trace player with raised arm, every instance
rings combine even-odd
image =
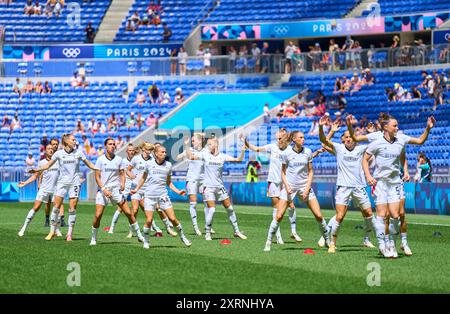
[[[278,203],[280,199],[280,194],[282,186],[281,171],[281,163],[282,165],[281,156],[282,152],[288,147],[289,143],[288,139],[289,133],[283,128],[276,133],[277,143],[272,143],[259,147],[249,143],[248,139],[241,134],[241,139],[250,150],[257,152],[265,152],[270,153],[270,160],[268,178],[267,177],[268,185],[267,195],[271,200],[271,204],[273,208],[273,219],[276,216]],[[291,227],[291,238],[300,243],[302,240],[297,232],[296,221],[296,211],[294,202],[289,202],[288,206],[289,208],[289,219]],[[276,231],[276,240],[278,244],[284,244],[279,227]]]
[[[69,194],[69,227],[66,239],[68,241],[72,241],[73,230],[76,222],[76,209],[78,202],[80,190],[80,181],[79,172],[80,162],[83,161],[90,169],[95,170],[94,165],[88,160],[86,158],[82,152],[75,150],[76,140],[72,134],[63,134],[61,142],[64,148],[54,153],[50,161],[44,166],[30,170],[30,173],[42,172],[50,168],[56,163],[58,163],[59,169],[59,175],[54,196],[54,205],[51,216],[51,223],[50,232],[46,238],[46,240],[51,240],[55,235],[58,219],[59,209],[66,195]]]
[[[264,250],[267,252],[271,250],[271,245],[273,236],[278,228],[281,221],[288,206],[288,202],[293,201],[296,196],[302,199],[306,204],[313,214],[318,223],[320,232],[328,244],[327,223],[321,212],[319,204],[311,186],[313,178],[312,155],[312,151],[308,148],[304,146],[304,134],[299,131],[290,132],[289,143],[294,141],[294,147],[290,146],[282,152],[282,168],[281,177],[283,182],[283,186],[278,204],[277,213],[270,226],[267,239]]]
[[[241,162],[244,157],[246,148],[244,146],[239,157],[235,158],[219,152],[219,147],[217,138],[212,138],[208,139],[207,144],[208,150],[196,154],[192,154],[189,146],[190,140],[188,137],[184,142],[184,150],[189,160],[203,160],[205,173],[204,182],[204,190],[203,195],[208,207],[208,214],[206,218],[205,229],[205,239],[209,241],[212,240],[211,232],[212,224],[216,206],[216,201],[221,202],[227,212],[230,221],[233,227],[235,237],[245,240],[247,238],[239,229],[236,215],[233,208],[229,195],[224,185],[222,175],[224,164],[226,162]]]
[[[177,189],[171,180],[172,164],[168,161],[166,161],[166,150],[164,146],[159,145],[154,148],[154,158],[146,163],[144,171],[135,189],[131,190],[131,194],[134,194],[141,190],[145,183],[144,202],[144,206],[146,217],[146,222],[144,226],[144,248],[147,249],[150,247],[149,238],[149,233],[153,218],[153,212],[158,209],[164,211],[169,219],[177,230],[183,243],[187,246],[191,246],[191,241],[188,240],[184,234],[181,223],[176,218],[172,204],[168,194],[167,186],[169,186],[171,190],[180,195],[185,196],[187,191]]]
[[[369,144],[362,161],[362,165],[368,184],[374,187],[374,194],[377,211],[377,215],[375,225],[376,233],[379,243],[380,252],[386,257],[391,257],[396,258],[398,254],[395,247],[395,241],[397,236],[400,232],[400,225],[399,221],[400,213],[400,203],[403,187],[403,183],[400,177],[401,160],[406,144],[421,145],[425,142],[429,134],[435,123],[435,119],[431,117],[428,118],[427,125],[423,137],[415,138],[402,134],[398,134],[398,123],[396,119],[388,115],[380,122],[383,132],[383,136]],[[382,241],[385,237],[386,230],[385,221],[388,211],[390,215],[392,227],[390,233],[394,238],[392,242],[384,243]],[[369,167],[369,160],[373,155],[375,159],[375,170],[373,176],[370,172]]]
[[[372,208],[369,197],[366,191],[366,184],[361,164],[367,145],[358,145],[350,138],[349,131],[345,131],[341,137],[342,143],[336,143],[325,137],[323,127],[327,122],[328,118],[324,116],[319,121],[319,138],[322,143],[331,148],[336,156],[337,162],[337,173],[336,194],[335,198],[336,204],[336,215],[329,220],[328,227],[330,234],[330,243],[328,253],[335,253],[336,249],[336,240],[338,232],[346,214],[351,200],[360,207],[364,219],[365,229],[365,236],[363,241],[363,245],[370,248],[374,247],[370,241],[369,236],[373,229],[373,222]]]
[[[404,251],[405,255],[409,256],[413,255],[407,240],[407,224],[405,206],[405,196],[403,182],[407,182],[410,178],[408,168],[408,164],[405,155],[405,151],[403,151],[401,158],[404,162],[402,162],[403,168],[402,186],[401,190],[400,209],[400,220],[401,240],[401,244],[400,248]],[[370,124],[368,128],[369,134],[365,135],[359,135],[357,136],[354,132],[351,122],[353,119],[353,115],[347,115],[346,122],[350,135],[355,142],[367,141],[370,143],[378,139],[383,138],[383,130],[377,131],[373,125],[374,124]],[[387,114],[382,111],[379,115],[378,122],[379,125],[386,124],[386,122],[391,117]],[[425,141],[428,136],[429,130],[428,132],[426,128],[419,138],[417,138],[418,145],[422,145]],[[389,220],[386,220],[386,238],[389,238],[389,228],[393,230],[393,226],[389,227]],[[433,124],[435,120],[433,117],[430,118],[433,119]]]
[[[114,205],[118,205],[127,217],[130,225],[137,236],[139,241],[144,241],[143,237],[140,231],[139,226],[133,214],[128,206],[128,204],[122,193],[125,189],[125,185],[126,181],[124,169],[124,164],[121,157],[115,155],[116,147],[115,139],[107,138],[104,143],[106,153],[97,159],[95,166],[95,179],[99,189],[96,196],[96,210],[92,228],[91,246],[96,245],[97,241],[97,233],[104,210],[109,201]]]
[[[144,142],[137,148],[142,152],[135,156],[129,164],[127,170],[126,174],[133,180],[132,185],[136,186],[139,183],[148,162],[152,161],[152,153],[154,149],[154,145],[148,142]],[[146,186],[145,182],[143,186],[138,192],[132,194],[131,198],[133,214],[136,218],[138,212],[139,206],[145,213],[144,206],[144,197]],[[165,212],[162,211],[158,211],[159,216],[165,225],[168,233],[172,236],[177,236],[177,233],[173,230],[169,220]],[[156,236],[162,236],[162,231],[156,224],[153,219],[151,228],[156,232]],[[131,231],[128,237],[132,236]]]
[[[28,213],[24,223],[18,234],[19,237],[23,237],[28,226],[31,222],[36,213],[39,211],[44,202],[47,207],[52,201],[54,192],[59,173],[58,165],[54,164],[50,169],[46,170],[41,173],[36,172],[29,178],[24,182],[19,182],[18,187],[21,188],[29,184],[38,179],[38,192],[32,209]],[[39,161],[38,167],[42,167],[46,165],[51,159],[54,153],[53,147],[51,144],[47,144],[45,152],[45,158]],[[62,236],[61,232],[58,227],[54,230],[57,236]]]
[[[202,234],[198,226],[196,204],[197,206],[197,195],[203,191],[204,169],[204,165],[202,160],[192,160],[188,159],[189,164],[188,167],[188,171],[186,177],[186,188],[189,200],[189,209],[194,230],[197,235],[201,236]],[[197,133],[192,136],[192,147],[189,148],[192,154],[197,154],[201,153],[206,150],[204,143],[205,142],[202,134]],[[180,160],[188,157],[185,151],[178,155],[176,159]],[[207,210],[205,205],[205,218],[207,215]]]

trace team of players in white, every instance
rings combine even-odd
[[[192,223],[197,236],[202,234],[198,226],[196,209],[197,194],[202,193],[205,204],[205,240],[212,240],[212,224],[217,200],[222,203],[227,212],[236,237],[243,239],[247,238],[239,229],[236,216],[222,178],[224,162],[242,162],[247,147],[256,151],[265,151],[271,154],[268,181],[268,195],[272,200],[274,211],[264,251],[270,251],[273,235],[277,236],[277,243],[284,244],[278,227],[288,206],[291,225],[291,237],[298,242],[302,241],[296,230],[294,199],[296,195],[305,202],[317,221],[321,235],[319,246],[327,245],[330,253],[335,253],[337,234],[351,200],[361,207],[366,229],[364,246],[373,247],[368,237],[374,226],[380,252],[386,257],[397,257],[395,240],[401,229],[402,239],[401,249],[408,255],[413,255],[406,240],[406,222],[404,218],[404,202],[403,181],[400,175],[401,164],[405,165],[405,179],[409,177],[404,155],[405,144],[423,145],[436,121],[431,116],[421,137],[414,138],[398,133],[398,123],[392,116],[380,114],[381,131],[372,132],[366,136],[355,136],[351,124],[351,116],[346,117],[348,129],[341,138],[342,143],[331,142],[331,138],[338,128],[335,124],[326,138],[322,127],[327,121],[326,116],[319,121],[320,138],[324,148],[314,153],[304,145],[304,134],[298,131],[290,133],[283,130],[277,133],[278,143],[259,147],[252,145],[243,137],[245,143],[239,157],[235,158],[219,152],[217,138],[208,139],[205,147],[203,138],[198,133],[192,137],[193,148],[189,138],[184,143],[184,151],[177,159],[187,158],[189,162],[186,187],[187,191],[176,189],[171,180],[172,164],[166,160],[166,150],[162,145],[146,143],[140,146],[142,153],[133,157],[134,148],[130,145],[127,159],[115,155],[115,141],[109,138],[105,141],[106,153],[100,157],[94,166],[82,153],[75,150],[76,141],[73,135],[64,135],[62,140],[63,148],[55,152],[53,147],[46,148],[46,158],[39,163],[39,168],[30,172],[43,173],[42,182],[39,189],[34,207],[28,214],[18,236],[22,236],[42,202],[49,202],[53,197],[54,207],[52,211],[50,232],[46,240],[61,235],[58,225],[59,209],[65,196],[69,194],[69,229],[66,240],[71,241],[76,218],[76,208],[80,189],[79,166],[81,160],[96,173],[96,181],[99,188],[96,198],[96,212],[92,228],[91,245],[96,245],[98,228],[105,207],[109,202],[120,207],[114,216],[110,231],[112,233],[119,214],[123,211],[130,222],[130,232],[135,234],[145,248],[149,248],[149,234],[151,230],[159,231],[153,220],[153,212],[157,210],[169,233],[174,236],[178,235],[172,228],[176,228],[183,243],[187,246],[191,245],[175,215],[168,193],[167,185],[177,194],[189,196]],[[338,172],[336,196],[336,215],[327,223],[321,212],[319,204],[311,186],[313,180],[312,159],[324,150],[336,155]],[[370,200],[365,189],[367,183],[373,187],[377,215],[373,218]],[[139,206],[143,207],[146,217],[142,235],[135,218]],[[132,194],[133,209],[129,208],[126,198]],[[373,176],[370,172],[369,163],[372,159],[375,165]],[[371,144],[357,146],[355,142],[368,140]],[[29,184],[30,180],[18,186]]]

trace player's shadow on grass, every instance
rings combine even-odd
[[[131,245],[134,243],[127,242],[123,242],[116,241],[112,242],[101,242],[96,245],[109,245],[118,244],[127,245]],[[136,240],[136,243],[134,244],[139,244]]]
[[[170,249],[177,248],[181,248],[180,246],[168,245],[153,245],[155,246],[150,246],[150,247],[155,249],[160,248],[166,249],[166,248]]]

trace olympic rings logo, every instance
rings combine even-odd
[[[289,30],[289,26],[285,25],[281,25],[279,26],[275,26],[274,28],[274,32],[277,34],[283,35],[287,33]]]
[[[444,40],[450,41],[450,33],[446,33],[444,38],[446,39]]]
[[[78,48],[64,48],[62,52],[67,58],[76,58],[81,52],[82,51]]]

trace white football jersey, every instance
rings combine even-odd
[[[222,177],[223,169],[225,162],[233,160],[234,158],[228,155],[221,153],[215,156],[210,153],[210,152],[205,150],[205,151],[195,155],[199,159],[204,161],[204,169],[205,173],[204,180],[204,187],[223,187],[224,185]]]
[[[349,151],[344,144],[336,143],[333,142],[334,150],[336,154],[337,164],[337,186],[352,187],[365,187],[366,183],[364,173],[362,167],[362,159],[366,150],[369,145],[359,145],[355,146],[353,150]]]
[[[276,183],[278,184],[282,182],[281,175],[281,171],[282,159],[281,155],[283,151],[282,151],[276,143],[270,143],[272,144],[265,145],[262,149],[267,152],[270,153],[270,160],[268,177],[267,181],[269,182]]]
[[[368,139],[369,143],[374,142],[372,141],[378,140],[384,138],[384,133],[380,131],[375,131],[377,132],[373,132],[366,135]],[[407,135],[402,133],[398,133],[397,136],[398,137],[405,137],[409,140],[406,141],[408,142],[411,137],[410,137]]]
[[[126,181],[125,186],[126,190],[130,190],[131,189],[132,181],[130,177],[125,173]],[[122,167],[123,169],[127,169],[129,165],[131,162],[132,161],[128,159],[128,157],[124,158],[122,158]]]
[[[108,189],[115,189],[120,188],[121,184],[120,175],[120,170],[124,170],[123,165],[122,158],[116,155],[111,160],[106,157],[106,154],[104,154],[98,158],[95,164],[95,169],[100,170],[101,172],[101,181],[104,187]]]
[[[204,162],[201,160],[188,160],[189,165],[188,166],[188,171],[186,177],[186,181],[203,181],[204,177]],[[193,155],[199,154],[206,151],[206,148],[203,148],[203,149],[199,151],[193,148],[193,147],[189,147],[190,151]]]
[[[59,166],[57,162],[53,166],[46,170],[42,172],[42,178],[40,186],[40,190],[45,191],[43,192],[53,193],[55,189],[56,185],[59,175]],[[38,164],[38,168],[44,167],[44,166],[48,164],[49,161],[46,159],[41,159]]]
[[[132,171],[136,176],[136,177],[133,181],[134,184],[137,185],[142,177],[143,173],[146,169],[147,163],[153,159],[151,156],[147,159],[144,159],[141,154],[136,156],[134,156],[129,165],[133,167],[133,171]],[[142,188],[145,189],[149,180],[149,178],[148,177]]]
[[[56,160],[59,166],[59,177],[57,182],[61,184],[67,185],[72,184],[70,185],[80,186],[80,161],[86,160],[85,156],[82,152],[74,150],[69,153],[62,149],[54,153],[51,160]]]
[[[158,164],[155,159],[153,159],[148,162],[144,173],[147,173],[148,178],[146,187],[145,192],[145,197],[158,197],[163,196],[168,194],[167,185],[167,177],[171,176],[172,168],[172,164],[166,160],[162,164]]]
[[[382,180],[392,184],[402,183],[400,176],[400,165],[401,167],[400,157],[405,146],[410,139],[409,136],[404,135],[396,137],[393,143],[388,142],[384,137],[369,144],[367,151],[368,154],[375,156],[375,169],[373,177],[378,180]]]
[[[282,152],[282,164],[287,164],[286,174],[286,178],[289,184],[292,189],[301,189],[307,184],[308,172],[308,167],[311,162],[312,164],[312,152],[309,148],[305,147],[302,148],[302,151],[297,153],[291,145]]]

